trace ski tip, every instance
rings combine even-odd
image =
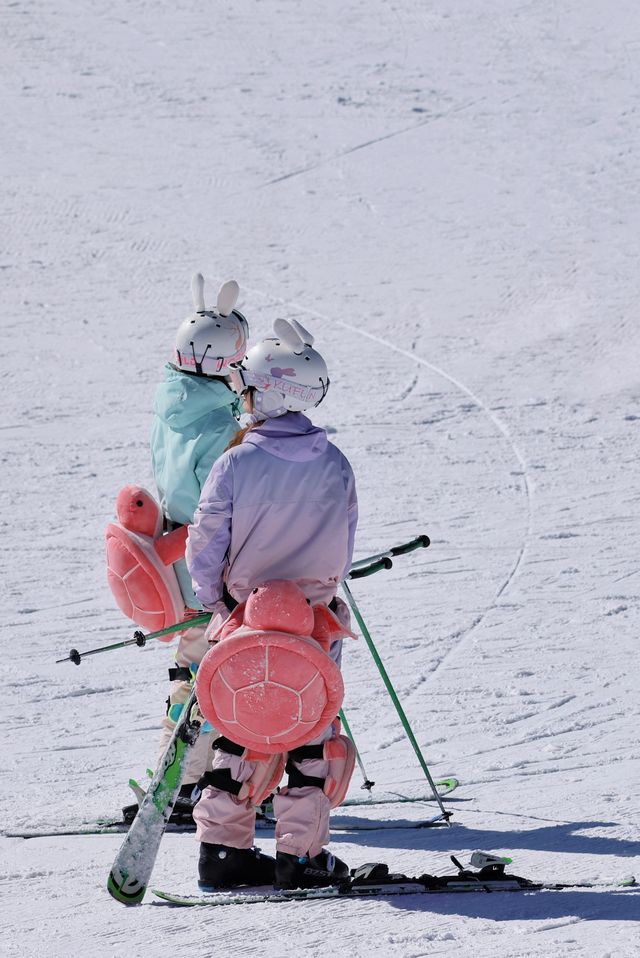
[[[134,906],[141,903],[145,893],[145,887],[138,887],[134,890],[128,892],[125,885],[119,883],[112,872],[109,876],[107,883],[107,890],[111,896],[118,902],[127,906]]]
[[[435,783],[439,797],[443,797],[457,789],[460,784],[459,779],[453,776],[448,776],[437,780]]]
[[[160,889],[151,889],[151,893],[156,897],[166,903],[181,907],[192,907],[206,903],[200,898],[192,896],[188,896],[178,895],[164,891]],[[212,904],[213,900],[208,903]]]

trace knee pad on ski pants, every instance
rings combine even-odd
[[[240,801],[246,801],[253,806],[258,806],[274,791],[282,777],[285,767],[285,756],[280,753],[269,755],[239,746],[222,735],[213,742],[214,758],[211,771],[206,773],[200,780],[199,784],[202,789],[209,786],[232,795]]]
[[[287,786],[281,789],[281,794],[287,794],[291,789],[312,786],[319,788],[329,800],[331,809],[339,806],[345,798],[353,773],[356,757],[355,747],[349,738],[341,734],[339,720],[336,719],[326,732],[310,743],[289,752],[287,756],[286,770],[288,774]]]
[[[216,752],[211,772],[207,773],[201,781],[201,788],[209,785],[232,794],[241,800],[249,800],[250,804],[257,806],[271,794],[279,783],[286,768],[288,775],[288,785],[280,790],[280,794],[285,795],[292,789],[312,786],[321,790],[329,800],[330,807],[336,807],[344,800],[352,775],[356,757],[355,748],[351,740],[339,732],[339,725],[337,721],[312,743],[286,754],[264,755],[238,745],[223,737],[218,738],[212,745]]]

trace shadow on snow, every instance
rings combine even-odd
[[[640,842],[602,835],[587,835],[581,833],[588,829],[602,829],[619,827],[619,823],[595,821],[552,824],[525,830],[511,830],[483,829],[456,823],[450,828],[445,827],[420,829],[409,828],[410,820],[385,821],[379,830],[333,832],[332,843],[365,844],[370,847],[453,852],[480,849],[487,851],[498,849],[547,851],[574,854],[611,855],[629,857],[640,855]]]
[[[460,915],[497,921],[561,919],[630,921],[638,922],[640,913],[640,891],[626,890],[601,889],[592,891],[571,890],[556,891],[450,894],[405,897],[399,896],[386,899],[394,908],[410,911],[421,911],[443,915]]]

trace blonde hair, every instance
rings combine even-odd
[[[262,423],[256,422],[258,423],[253,423],[240,429],[234,436],[228,444],[225,450],[225,452],[241,444],[244,438],[249,431]]]

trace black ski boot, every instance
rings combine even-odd
[[[272,857],[262,854],[257,848],[241,849],[223,845],[202,842],[200,846],[199,865],[199,887],[205,891],[213,891],[247,885],[251,886],[272,885],[274,880],[276,863]]]
[[[349,875],[349,868],[344,862],[324,849],[314,857],[304,856],[298,856],[277,851],[274,887],[279,890],[320,887],[338,884]]]
[[[182,786],[179,792],[168,823],[188,827],[195,827],[192,815],[193,810],[201,795],[201,791],[197,784],[188,784]],[[122,808],[123,820],[126,824],[131,824],[136,816],[139,808],[138,802],[126,806]],[[140,802],[145,794],[141,789],[140,794]]]
[[[187,826],[191,826],[195,824],[193,818],[193,811],[202,794],[202,792],[197,782],[181,786],[168,823]]]

